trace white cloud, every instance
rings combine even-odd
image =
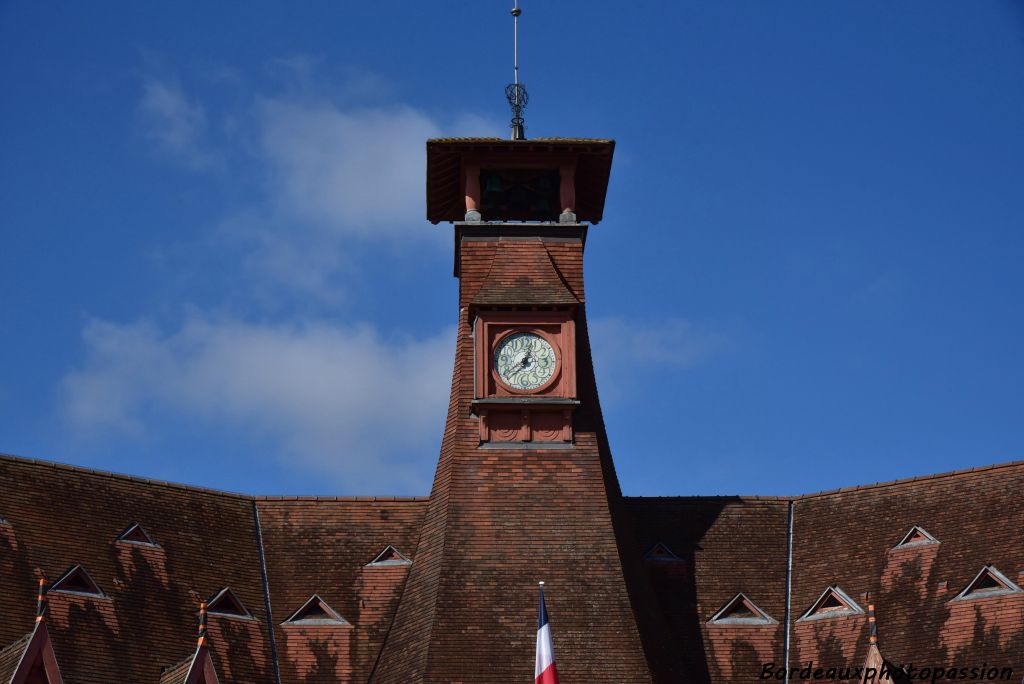
[[[192,314],[176,332],[165,334],[147,322],[123,325],[93,320],[83,332],[88,356],[84,365],[63,378],[64,415],[78,432],[144,432],[143,414],[155,408],[166,418],[182,417],[220,426],[227,431],[241,429],[272,438],[279,456],[310,471],[323,473],[351,491],[380,492],[427,490],[426,470],[436,457],[449,390],[454,334],[450,329],[424,339],[386,340],[369,325],[341,326],[319,320],[287,325],[263,325]]]
[[[181,159],[193,167],[204,168],[215,164],[216,156],[202,146],[202,139],[207,127],[206,110],[198,103],[190,102],[178,84],[147,77],[143,84],[143,94],[140,104],[148,137],[155,142],[163,152]]]
[[[383,232],[408,231],[409,224],[422,216],[425,160],[425,140],[440,135],[439,126],[419,111],[403,106],[386,109],[343,110],[331,105],[308,106],[273,100],[261,103],[259,115],[262,151],[272,172],[271,187],[280,189],[276,199],[288,213],[339,232],[377,238]]]
[[[205,100],[185,92],[175,81],[146,76],[139,108],[149,136],[162,151],[198,171],[221,170],[215,181],[226,185],[224,196],[245,198],[225,205],[220,218],[210,220],[214,230],[198,249],[207,252],[212,245],[229,253],[230,262],[241,265],[248,287],[267,300],[297,294],[332,304],[344,298],[338,279],[352,276],[362,251],[388,249],[425,249],[439,257],[450,244],[449,233],[425,226],[424,185],[426,139],[449,135],[494,135],[500,127],[470,112],[456,113],[444,121],[402,103],[368,104],[390,95],[391,84],[376,74],[346,68],[341,83],[330,85],[317,79],[320,62],[305,55],[272,61],[279,83],[276,92],[246,92],[239,77],[233,76],[233,97],[225,98],[210,92]],[[207,119],[221,123],[214,129]]]
[[[343,108],[333,103],[263,99],[258,107],[261,150],[265,161],[272,173],[269,187],[277,208],[285,214],[305,220],[338,233],[377,240],[399,233],[405,235],[424,221],[425,140],[449,134],[438,121],[415,109],[404,105],[369,108]],[[461,115],[452,127],[464,136],[480,134],[488,129],[487,123],[475,115]]]
[[[278,65],[289,80],[275,93],[245,93],[241,79],[234,79],[234,96],[198,98],[171,81],[145,78],[139,108],[148,135],[162,151],[224,186],[227,202],[200,243],[177,251],[195,257],[182,259],[181,269],[203,268],[216,258],[221,300],[233,311],[277,313],[274,323],[252,323],[248,316],[211,314],[212,304],[195,310],[174,326],[93,320],[84,328],[85,362],[63,377],[62,412],[76,435],[156,434],[172,420],[267,437],[267,453],[309,472],[321,473],[342,490],[364,492],[425,491],[440,441],[450,382],[454,334],[450,329],[421,339],[386,339],[371,322],[343,324],[323,319],[286,318],[289,310],[318,310],[308,303],[336,305],[345,300],[354,278],[371,278],[381,252],[407,243],[414,250],[432,242],[440,259],[450,247],[450,233],[429,230],[424,224],[425,139],[457,132],[462,135],[486,134],[490,124],[469,113],[443,121],[403,104],[359,104],[359,100],[387,90],[379,78],[349,79],[352,88],[331,89],[315,82],[315,61],[297,58]],[[230,130],[208,124],[231,121]]]

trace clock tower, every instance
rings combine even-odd
[[[373,678],[375,684],[426,682],[495,684],[528,681],[532,676],[537,581],[545,581],[559,671],[564,681],[625,684],[652,681],[626,578],[639,562],[603,427],[587,336],[583,260],[589,226],[601,221],[614,147],[611,140],[454,138],[427,141],[427,219],[434,223],[450,222],[454,227],[454,274],[459,279],[458,332],[449,411],[429,506],[406,588]]]
[[[428,142],[428,218],[435,223],[446,220],[456,223],[456,275],[473,294],[463,302],[471,329],[474,387],[471,413],[478,422],[480,448],[569,448],[574,442],[573,417],[580,402],[577,385],[576,320],[583,306],[581,261],[587,226],[580,219],[596,223],[601,217],[614,143],[607,140],[526,140],[456,139]]]

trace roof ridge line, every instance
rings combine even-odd
[[[181,666],[186,662],[194,658],[195,653],[194,650],[191,654],[185,657],[170,665],[161,668],[161,675]]]
[[[756,495],[633,495],[622,494],[624,499],[643,501],[663,500],[670,501],[712,501],[725,499],[743,501],[780,502],[797,501],[831,495],[886,487],[907,485],[919,482],[945,478],[956,477],[996,470],[1018,467],[1024,467],[1024,459],[1007,462],[961,469],[878,482],[830,489],[790,496]]]
[[[429,496],[331,496],[309,495],[254,495],[237,492],[144,477],[64,463],[38,459],[0,452],[0,462],[9,462],[21,465],[32,465],[59,470],[87,474],[105,478],[128,481],[211,495],[219,496],[246,501],[313,501],[376,502],[416,502],[429,500]]]
[[[581,298],[582,292],[578,293],[573,290],[564,274],[562,272],[551,253],[547,244],[541,239],[541,246],[552,268],[566,290],[576,299],[578,304],[584,304]],[[581,281],[582,279],[582,271],[581,273]]]
[[[915,476],[893,480],[853,486],[837,488],[804,494],[792,497],[794,501],[843,493],[886,487],[907,485],[924,481],[963,476],[971,474],[1017,467],[1024,467],[1024,460],[1016,460],[1007,462],[961,469],[924,475]]]
[[[769,503],[784,503],[800,497],[786,496],[764,495],[633,495],[623,494],[622,497],[628,500],[638,500],[649,501],[654,500],[691,501],[720,500],[724,499],[746,501],[759,501]]]
[[[42,460],[0,452],[0,460],[23,465],[31,465],[110,478],[247,501],[324,501],[347,502],[415,502],[428,501],[431,496],[348,496],[254,495],[131,475],[52,461]],[[660,499],[682,501],[733,499],[744,501],[787,502],[884,487],[908,485],[913,483],[1016,467],[1024,467],[1024,459],[1006,462],[860,485],[836,488],[792,496],[754,495],[666,495],[662,496],[622,495],[625,499],[648,500]]]
[[[25,644],[21,642],[28,642],[34,633],[31,631],[21,636],[15,639],[15,640],[0,647],[0,654],[14,651],[18,647],[24,648]]]
[[[319,501],[346,502],[363,502],[367,503],[376,502],[416,502],[429,501],[429,495],[423,496],[348,496],[318,495],[257,495],[250,497],[258,502],[271,502],[294,501],[298,502]]]
[[[4,453],[0,453],[0,462],[5,461],[25,465],[33,465],[67,471],[93,475],[106,478],[130,481],[207,494],[239,499],[248,501],[253,499],[252,495],[217,489],[125,474],[116,472],[58,462],[37,459]]]

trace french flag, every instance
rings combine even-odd
[[[559,682],[553,649],[549,622],[544,599],[544,582],[540,582],[540,601],[538,627],[536,647],[535,684],[555,684]]]

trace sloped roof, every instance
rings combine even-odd
[[[498,244],[491,268],[473,299],[474,305],[576,305],[579,301],[558,273],[544,244],[538,240],[502,240]]]
[[[9,684],[32,637],[32,633],[29,633],[9,644],[0,650],[0,684]]]
[[[322,681],[335,681],[355,660],[365,672],[380,647],[408,567],[386,568],[372,571],[373,580],[363,580],[362,568],[388,545],[414,550],[426,499],[413,497],[251,497],[0,455],[0,499],[9,517],[18,521],[16,543],[0,535],[0,643],[13,640],[34,620],[36,567],[53,578],[68,566],[82,564],[107,585],[107,598],[50,593],[49,623],[58,660],[69,681],[107,683],[111,676],[122,680],[155,681],[172,676],[184,645],[194,643],[196,602],[229,585],[252,614],[252,621],[211,613],[209,620],[210,655],[225,681],[274,682],[275,672],[260,563],[256,508],[261,512],[272,600],[279,622],[313,593],[320,592],[362,635],[338,661],[338,673],[321,669]],[[160,547],[117,544],[117,535],[136,521],[161,540]],[[284,658],[294,651],[294,629],[288,639],[279,634],[277,648]]]
[[[0,456],[0,502],[16,526],[17,538],[0,537],[0,615],[0,684],[10,679],[30,638],[22,631],[33,622],[35,567],[53,576],[72,563],[87,565],[111,588],[107,599],[50,594],[49,624],[57,659],[68,680],[90,684],[132,680],[179,684],[192,660],[179,661],[183,647],[194,642],[195,604],[189,591],[196,586],[206,595],[226,581],[240,591],[253,612],[255,631],[211,620],[211,653],[226,681],[275,682],[259,565],[254,506],[260,512],[275,619],[278,623],[313,593],[322,593],[352,625],[315,625],[273,630],[284,681],[338,682],[340,667],[355,681],[365,681],[404,590],[408,565],[364,571],[363,566],[387,545],[415,550],[428,501],[424,498],[345,498],[245,497]],[[780,625],[738,624],[711,632],[699,625],[739,591],[770,613],[784,614],[786,509],[794,506],[793,615],[793,661],[836,659],[832,644],[852,663],[867,657],[867,618],[863,614],[797,624],[795,617],[829,585],[840,585],[858,602],[868,593],[880,607],[879,621],[889,661],[903,663],[949,658],[1016,664],[1024,650],[1024,593],[995,594],[969,601],[951,601],[981,566],[997,566],[1014,582],[1024,573],[1024,550],[1017,523],[1024,519],[1024,464],[1020,462],[800,497],[625,497],[621,504],[630,532],[622,551],[638,562],[624,568],[652,673],[692,672],[713,682],[736,680],[756,661],[781,658]],[[167,549],[116,547],[114,540],[125,519],[155,514],[153,525]],[[914,524],[935,532],[944,543],[899,549],[890,546]],[[666,543],[679,557],[678,563],[643,562],[643,554],[656,542]],[[566,624],[566,609],[555,601],[554,625]],[[459,572],[476,567],[466,557]]]
[[[69,566],[82,564],[105,590],[106,598],[50,592],[47,622],[56,656],[66,680],[84,684],[118,681],[158,682],[163,667],[180,659],[183,649],[194,643],[197,599],[230,584],[258,619],[246,625],[211,616],[210,629],[213,657],[220,672],[231,673],[230,679],[258,684],[274,681],[252,500],[248,497],[176,486],[51,464],[0,456],[0,501],[7,517],[15,522],[16,548],[0,534],[0,634],[0,643],[15,639],[34,621],[36,567],[47,577],[58,577]],[[139,522],[163,542],[161,548],[116,544],[116,538],[131,522]]]
[[[1019,532],[1024,521],[1024,463],[1018,462],[808,495],[795,500],[793,534],[793,614],[798,614],[813,603],[825,586],[838,585],[856,601],[865,604],[865,594],[878,608],[878,631],[884,638],[886,657],[898,663],[939,663],[958,660],[1020,665],[1024,647],[1024,593],[951,603],[984,565],[996,565],[1014,579],[1024,572],[1024,542]],[[829,652],[821,634],[830,634],[850,647],[850,661],[861,662],[867,653],[867,616],[855,615],[820,622],[793,624],[793,661],[819,660]],[[898,548],[891,546],[917,524],[943,542]]]
[[[194,659],[194,654],[187,657],[178,663],[169,667],[163,671],[158,684],[184,684],[188,675],[191,665]]]
[[[220,681],[208,646],[200,645],[194,653],[182,661],[164,670],[158,684],[188,684],[189,682],[207,684],[216,684]]]
[[[664,543],[679,559],[670,563],[644,562],[634,577],[632,589],[645,645],[654,669],[664,681],[753,681],[761,670],[748,677],[747,669],[755,667],[753,661],[781,663],[784,627],[780,616],[785,616],[787,499],[728,496],[724,497],[625,497],[636,542],[631,552],[639,560],[656,543]],[[780,618],[779,623],[734,626],[724,630],[708,622],[740,592],[749,597],[763,612]],[[702,647],[680,648],[679,644],[694,644]]]
[[[365,568],[386,546],[392,545],[410,554],[415,549],[427,502],[424,498],[346,500],[326,498],[263,499],[257,501],[266,553],[268,581],[274,613],[277,649],[283,681],[300,681],[305,684],[332,683],[351,675],[351,681],[366,682],[389,628],[410,567],[406,565]],[[314,593],[351,625],[326,623],[312,626],[280,624],[307,602]],[[351,637],[353,627],[359,637]]]

